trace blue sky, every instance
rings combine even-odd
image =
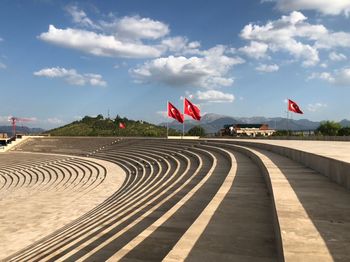
[[[333,120],[350,119],[349,101],[350,93],[350,16],[350,0],[291,0],[185,1],[181,0],[165,1],[61,1],[39,0],[26,1],[4,0],[0,2],[0,89],[1,93],[0,112],[0,124],[7,124],[8,116],[32,118],[33,122],[27,125],[49,128],[61,125],[88,115],[107,114],[109,108],[111,116],[120,115],[157,123],[165,121],[166,100],[181,108],[183,97],[187,97],[200,106],[203,113],[216,113],[239,117],[260,116],[272,117],[285,116],[287,98],[296,101],[305,114],[292,116],[294,119],[305,118],[312,120]]]

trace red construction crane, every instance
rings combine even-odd
[[[9,118],[9,122],[10,121],[12,122],[12,126],[13,136],[17,135],[16,134],[16,123],[19,122],[28,122],[33,121],[33,119],[27,118],[23,118],[13,117],[13,116]]]

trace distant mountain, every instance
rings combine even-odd
[[[17,126],[16,129],[17,133],[26,134],[36,134],[44,132],[45,130],[41,128],[30,128],[26,126]],[[12,135],[12,126],[0,126],[0,133],[7,133],[9,137],[10,136]]]
[[[340,123],[342,127],[350,127],[350,121],[346,119],[344,119],[339,122]]]
[[[268,124],[270,128],[278,130],[284,130],[288,129],[293,130],[315,130],[319,126],[320,122],[316,122],[305,119],[295,120],[283,118],[282,117],[268,118],[259,116],[253,117],[233,117],[211,113],[208,113],[202,117],[201,121],[187,120],[185,122],[185,130],[186,132],[193,127],[197,125],[201,126],[205,129],[207,133],[216,133],[226,125],[236,124],[240,123],[245,124]],[[168,123],[169,127],[180,131],[183,129],[182,125],[176,121],[171,121],[173,122]],[[350,123],[350,121],[346,120],[341,120],[345,123]],[[166,123],[159,124],[165,126]]]

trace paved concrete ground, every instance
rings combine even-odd
[[[237,152],[237,147],[224,140],[198,141],[141,140],[126,139],[103,147],[94,153],[93,157],[118,163],[127,171],[126,178],[119,192],[106,203],[89,215],[86,214],[68,229],[41,240],[12,257],[16,261],[52,260],[59,261],[151,261],[159,261],[163,259],[170,261],[186,260],[197,261],[276,261],[279,244],[273,231],[279,234],[277,238],[282,237],[285,261],[346,261],[350,256],[350,207],[350,195],[349,191],[337,185],[315,171],[281,155],[261,149],[253,148],[266,165],[268,172],[245,155]],[[237,140],[285,146],[345,161],[349,158],[350,144],[341,142],[305,141]],[[50,152],[54,149],[69,154],[81,154],[90,150],[89,146],[78,139],[61,139],[57,138],[27,145],[28,150],[33,145],[36,151]],[[16,226],[44,231],[49,236],[55,226],[59,229],[60,225],[52,226],[56,219],[43,215],[46,225],[31,225],[38,218],[34,215],[27,217],[27,222]],[[36,200],[31,205],[53,216],[51,208],[42,208],[49,203]],[[53,202],[65,212],[67,196],[62,196],[62,203]],[[4,228],[10,236],[15,229],[8,221]],[[272,189],[268,194],[269,182],[262,174],[271,179]],[[67,209],[75,209],[78,205],[67,205]],[[279,221],[273,216],[276,208]],[[85,146],[85,149],[79,152],[79,146]],[[50,232],[44,230],[46,226],[50,227]],[[63,221],[58,212],[59,221]],[[277,220],[279,227],[274,227]],[[25,209],[27,205],[18,207]],[[11,208],[11,204],[4,208]],[[14,239],[8,241],[21,241]]]
[[[312,141],[290,140],[279,140],[251,139],[238,139],[232,141],[253,142],[262,143],[292,148],[307,152],[308,152],[335,159],[350,163],[350,142],[332,141]]]
[[[269,151],[258,149],[252,150],[261,156],[268,169],[272,185],[283,245],[285,261],[349,261],[350,253],[350,194],[348,190],[329,181],[326,177],[322,176],[313,170],[305,167],[294,161]]]
[[[95,188],[85,192],[79,192],[82,190],[76,190],[72,189],[67,192],[66,190],[34,190],[32,187],[22,188],[18,190],[12,189],[12,192],[8,192],[9,196],[3,195],[0,204],[0,260],[32,244],[36,241],[50,234],[83,215],[105,200],[116,191],[121,185],[124,179],[125,175],[124,171],[118,166],[109,162],[93,159],[85,158],[84,160],[92,161],[100,164],[106,167],[107,171],[107,175],[104,181]],[[17,163],[23,158],[29,154],[8,154],[8,156],[18,157]],[[40,154],[35,155],[31,154],[31,160],[43,158]],[[5,153],[2,157],[6,157]]]

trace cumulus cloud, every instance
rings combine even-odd
[[[347,59],[347,58],[344,54],[340,53],[332,52],[329,54],[329,59],[333,61],[342,61]]]
[[[271,1],[276,2],[276,6],[279,10],[283,11],[304,10],[314,10],[327,15],[335,15],[344,14],[349,17],[350,9],[350,0],[271,0]]]
[[[100,56],[115,57],[138,58],[151,58],[160,56],[162,52],[157,47],[145,45],[140,42],[124,42],[112,35],[107,35],[85,30],[68,28],[66,29],[59,29],[50,24],[48,32],[42,33],[39,37],[41,40],[65,47],[79,50],[92,55]]]
[[[270,73],[271,72],[275,72],[279,70],[279,66],[275,64],[270,65],[264,64],[262,64],[255,68],[257,71]]]
[[[55,68],[48,68],[42,69],[34,73],[35,76],[45,77],[52,78],[61,78],[63,79],[70,84],[75,85],[84,86],[82,85],[102,86],[106,86],[107,84],[103,79],[101,75],[88,73],[89,74],[80,74],[74,69],[68,69],[57,67],[53,67]]]
[[[94,21],[88,17],[86,13],[75,5],[68,5],[65,10],[72,18],[74,26],[65,28],[58,28],[54,25],[49,25],[48,31],[40,34],[38,38],[49,43],[57,45],[62,47],[75,49],[96,56],[131,58],[141,59],[144,58],[156,58],[166,54],[172,53],[177,55],[200,54],[200,42],[196,41],[189,41],[186,37],[180,36],[169,36],[170,32],[170,28],[166,23],[149,18],[136,15],[132,16],[117,17],[111,13],[104,17],[105,19]]]
[[[96,22],[89,18],[86,13],[75,5],[68,5],[66,8],[67,13],[71,16],[76,27],[58,28],[50,24],[48,31],[40,34],[38,38],[44,41],[64,47],[78,50],[96,56],[118,57],[131,58],[152,58],[159,57],[162,53],[166,52],[168,47],[161,43],[161,39],[168,35],[170,31],[169,26],[163,22],[138,16],[127,16],[119,18],[110,13],[107,20],[100,20]]]
[[[252,58],[258,59],[266,57],[266,53],[268,49],[268,45],[265,43],[258,42],[254,41],[252,41],[251,40],[250,45],[239,48],[239,51]]]
[[[141,39],[158,39],[167,35],[170,31],[168,25],[160,21],[158,21],[148,18],[144,18],[137,15],[133,16],[127,16],[119,18],[115,17],[113,14],[109,14],[109,21],[102,20],[95,22],[89,18],[87,14],[76,5],[68,5],[66,8],[67,13],[71,16],[74,23],[80,26],[92,29],[96,29],[108,33],[113,34],[117,37],[121,39],[127,39],[135,41]]]
[[[205,91],[197,91],[196,94],[193,95],[194,98],[201,102],[205,102],[222,103],[229,103],[233,102],[235,98],[233,94],[225,93],[215,90],[209,90]]]
[[[330,72],[314,73],[307,79],[320,79],[328,82],[331,84],[342,86],[350,86],[350,68],[342,68],[344,69],[336,70],[330,74]]]
[[[249,49],[256,50],[253,47],[253,41],[260,44],[254,44],[256,46],[261,46],[261,52],[257,52],[255,56],[256,58],[267,54],[265,53],[285,52],[292,56],[294,59],[301,60],[304,66],[313,66],[320,62],[319,54],[319,50],[337,48],[350,48],[350,33],[341,31],[337,32],[333,32],[329,30],[322,24],[311,24],[307,22],[307,18],[300,12],[295,11],[276,20],[267,22],[265,25],[251,24],[246,25],[242,30],[240,35],[243,39],[251,41],[250,46],[242,47],[241,51],[246,50],[248,54]],[[333,52],[330,55],[330,59],[337,61],[344,59],[344,55]],[[268,46],[267,48],[260,45],[264,44]]]
[[[350,34],[346,32],[330,32],[326,31],[328,32],[321,35],[320,34],[315,43],[315,47],[317,48],[321,48],[328,49],[339,47],[345,48],[349,48],[350,46]]]
[[[165,39],[161,41],[162,46],[166,48],[166,50],[177,53],[184,54],[199,54],[200,52],[199,48],[201,44],[197,41],[189,42],[189,41],[186,37],[178,36],[176,37],[170,37]]]
[[[149,18],[142,18],[138,16],[127,16],[117,20],[112,24],[117,34],[123,38],[132,39],[151,39],[155,40],[165,36],[170,32],[168,25],[162,22],[153,20]],[[108,27],[108,23],[104,23],[103,25]]]
[[[244,63],[244,60],[238,57],[229,57],[224,54],[225,50],[225,46],[218,46],[201,52],[201,56],[193,56],[188,58],[183,56],[171,56],[159,58],[149,61],[138,67],[130,70],[131,75],[140,82],[147,83],[153,82],[165,84],[171,86],[189,86],[209,88],[217,86],[229,86],[233,84],[234,80],[232,77],[228,76],[229,71],[234,65]]]
[[[318,50],[314,47],[308,44],[303,43],[299,39],[303,38],[306,40],[311,41],[319,38],[320,35],[327,33],[327,29],[322,25],[312,25],[304,21],[307,19],[302,13],[294,11],[287,16],[282,16],[279,20],[271,21],[262,26],[253,24],[246,25],[242,30],[240,36],[244,39],[252,41],[257,41],[266,45],[272,52],[283,51],[288,53],[298,59],[303,59],[303,66],[313,66],[319,62]]]
[[[326,107],[328,106],[327,104],[318,102],[319,103],[309,104],[307,106],[308,111],[313,112],[315,112],[321,110],[321,109]]]

